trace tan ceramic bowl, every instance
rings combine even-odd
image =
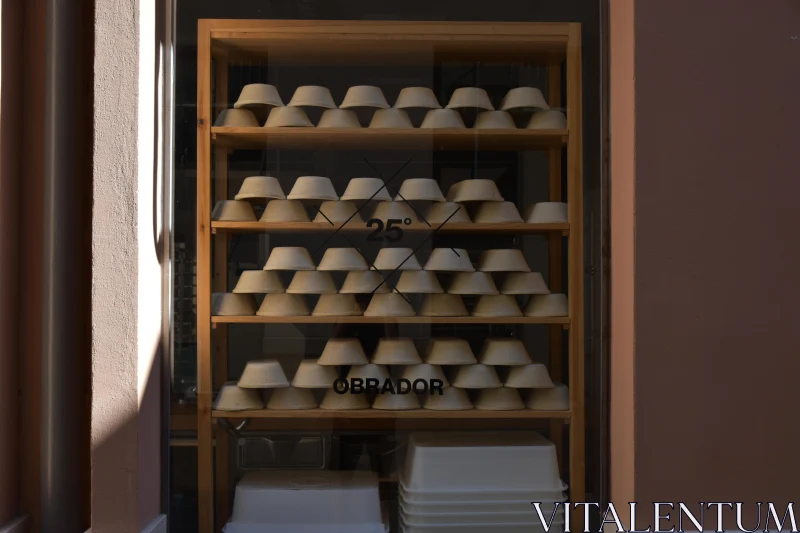
[[[513,202],[482,202],[479,206],[474,218],[476,223],[522,223],[523,220],[516,206]]]
[[[402,395],[384,394],[378,395],[373,403],[372,407],[373,409],[397,411],[404,410],[411,410],[420,409],[420,405],[418,397],[412,393]]]
[[[256,314],[259,316],[271,316],[275,317],[286,316],[308,316],[310,313],[307,304],[301,295],[281,293],[274,293],[266,296]]]
[[[553,110],[545,110],[535,113],[531,118],[527,126],[527,129],[567,129],[567,123],[565,115],[561,111]]]
[[[295,222],[310,222],[308,215],[305,208],[302,203],[296,200],[270,200],[267,204],[260,220],[262,222],[276,223]]]
[[[519,317],[523,316],[522,312],[513,295],[487,295],[481,296],[472,312],[472,316],[479,317]]]
[[[405,379],[409,381],[413,384],[416,380],[422,380],[428,383],[433,379],[437,379],[443,381],[443,388],[448,388],[450,385],[443,371],[440,366],[426,363],[422,363],[405,367],[401,375],[402,379]]]
[[[306,359],[301,362],[291,383],[293,387],[309,389],[321,389],[332,388],[334,382],[338,377],[334,368],[330,366],[319,365],[317,360]]]
[[[302,247],[275,247],[272,250],[263,270],[311,271],[315,269],[315,265],[308,251]]]
[[[215,127],[259,127],[258,121],[254,113],[247,109],[226,109],[221,112],[214,124]]]
[[[408,338],[381,338],[371,359],[371,363],[383,365],[413,365],[421,363],[422,361],[412,340]]]
[[[312,127],[314,126],[304,111],[298,107],[276,107],[271,109],[265,123],[265,127]]]
[[[441,109],[441,106],[433,91],[429,88],[425,87],[406,87],[401,90],[396,100],[394,107],[398,109],[412,109],[416,108],[431,109]]]
[[[346,201],[360,200],[387,201],[391,201],[391,197],[384,184],[383,180],[378,178],[361,177],[359,178],[353,178],[349,181],[341,200]]]
[[[227,293],[213,293],[211,301],[211,314],[214,316],[251,316],[255,314],[256,306],[256,302],[251,294]]]
[[[531,360],[525,347],[523,342],[519,339],[511,338],[490,338],[485,341],[479,356],[479,362],[486,365],[497,366],[522,366],[531,364]]]
[[[354,111],[343,109],[328,109],[323,112],[316,128],[329,128],[352,129],[358,129],[362,127]]]
[[[530,268],[527,263],[520,249],[491,249],[482,252],[478,262],[478,270],[485,272],[530,272]]]
[[[339,199],[332,183],[330,179],[326,177],[314,176],[302,176],[297,178],[287,198],[290,200],[334,201]]]
[[[397,291],[404,294],[435,294],[444,292],[435,274],[429,271],[403,271],[396,286]]]
[[[467,341],[463,339],[455,338],[436,338],[431,340],[428,346],[425,357],[425,362],[430,364],[443,366],[454,365],[469,365],[478,363]]]
[[[381,294],[388,293],[390,289],[383,279],[379,272],[371,270],[369,271],[352,271],[348,273],[340,290],[340,294],[373,294],[371,293]]]
[[[255,214],[250,203],[245,201],[229,200],[218,201],[211,213],[211,219],[215,221],[237,221],[248,222],[256,220]]]
[[[447,411],[468,410],[473,409],[473,405],[468,396],[465,390],[453,387],[443,388],[443,395],[433,394],[428,395],[423,406],[424,409],[442,411]]]
[[[338,394],[333,389],[326,391],[322,401],[319,407],[326,410],[356,410],[369,409],[370,405],[366,394],[353,395],[349,393],[343,394]]]
[[[345,109],[365,107],[384,109],[388,108],[389,106],[384,96],[382,91],[379,87],[367,85],[353,86],[349,88],[339,108]]]
[[[404,180],[394,201],[410,200],[414,200],[440,202],[444,202],[445,199],[436,180],[428,178],[413,178]]]
[[[287,387],[273,391],[266,408],[273,410],[307,410],[317,408],[317,402],[312,391],[308,389],[303,389],[292,387]]]
[[[569,390],[565,385],[558,383],[551,388],[546,388],[534,389],[531,394],[526,403],[526,407],[531,410],[556,411],[569,410],[570,406]]]
[[[289,387],[289,383],[278,360],[266,359],[268,360],[250,361],[247,363],[239,380],[238,385],[240,388],[267,389]]]
[[[356,223],[363,222],[363,219],[359,213],[354,203],[346,201],[324,201],[321,205],[313,222],[337,223],[342,224],[346,222]]]
[[[413,125],[407,113],[400,109],[389,108],[391,109],[380,109],[375,112],[369,124],[369,128],[376,129],[412,129]]]
[[[420,309],[419,315],[431,317],[454,317],[469,316],[466,308],[460,296],[451,294],[430,294],[425,296]]]
[[[363,316],[363,310],[352,294],[322,294],[319,298],[311,316]]]
[[[489,110],[495,110],[488,96],[487,92],[483,89],[475,87],[463,87],[455,90],[447,105],[447,109],[474,108]]]
[[[379,202],[371,218],[383,220],[397,219],[404,220],[408,219],[413,223],[419,222],[416,214],[412,208],[405,202],[401,201],[384,201]]]
[[[425,265],[424,269],[431,271],[456,272],[470,272],[475,270],[472,264],[466,249],[456,248],[434,248]]]
[[[374,263],[374,269],[386,271],[403,270],[421,270],[420,264],[414,255],[412,248],[382,248],[378,253]]]
[[[550,109],[542,93],[539,89],[532,87],[519,87],[510,90],[502,100],[499,108],[504,111],[513,110]]]
[[[513,388],[522,389],[552,388],[554,385],[550,377],[546,365],[536,363],[522,366],[517,366],[511,369],[505,382],[505,386]]]
[[[252,176],[244,179],[238,193],[235,197],[236,200],[257,199],[285,199],[285,195],[278,180],[270,176]]]
[[[506,411],[525,409],[525,405],[516,389],[512,388],[501,387],[481,390],[475,403],[475,408],[479,410]]]
[[[264,408],[264,403],[259,391],[254,389],[244,389],[237,386],[235,382],[227,382],[221,388],[214,403],[213,409],[221,411],[235,411],[258,410]]]
[[[387,293],[383,294],[374,294],[363,316],[373,316],[396,317],[415,316],[416,313],[411,305],[402,295],[395,293]]]
[[[307,86],[301,86],[296,89],[291,100],[287,105],[290,107],[320,107],[330,109],[334,109],[337,107],[330,92],[327,88],[319,86],[309,85]]]
[[[273,85],[255,83],[257,84],[248,84],[244,86],[237,101],[233,107],[237,109],[241,108],[260,107],[264,106],[275,107],[282,107],[284,104],[277,90]]]
[[[426,114],[420,126],[421,129],[465,129],[466,127],[460,114],[456,111],[452,109],[430,109]]]
[[[474,125],[474,129],[517,129],[513,119],[509,113],[505,111],[485,111],[478,114]]]
[[[361,344],[359,340],[354,338],[331,338],[327,342],[325,347],[317,363],[324,366],[354,366],[366,365],[368,361]]]
[[[243,271],[232,293],[241,294],[258,294],[281,293],[285,292],[284,286],[276,273],[271,271],[257,270],[251,271]]]
[[[465,389],[479,389],[500,388],[502,384],[494,368],[483,364],[475,364],[458,367],[451,385],[455,387]]]
[[[316,270],[323,271],[366,271],[369,267],[366,261],[356,248],[327,248]]]
[[[338,291],[329,272],[315,270],[313,271],[299,271],[295,273],[286,291],[289,294],[336,294]]]
[[[528,223],[564,223],[568,222],[568,208],[566,203],[554,202],[540,202],[531,207],[527,213],[525,221]]]
[[[454,277],[448,292],[449,294],[470,295],[497,295],[498,291],[490,274],[485,272],[459,272]]]
[[[569,315],[569,308],[567,296],[563,294],[548,294],[544,295],[533,295],[525,308],[525,316],[534,317],[564,317]]]
[[[450,188],[447,195],[447,202],[501,202],[504,200],[497,187],[495,181],[484,179],[469,179],[453,184]]]
[[[425,216],[426,220],[432,224],[441,224],[446,222],[447,224],[456,223],[470,223],[471,220],[465,207],[461,204],[450,202],[431,203]]]
[[[386,379],[390,379],[390,374],[384,365],[371,364],[353,366],[348,373],[347,376],[348,381],[356,378],[364,380],[369,379],[376,379],[383,383]]]
[[[503,283],[501,289],[502,294],[520,295],[535,294],[551,294],[547,286],[541,273],[535,272],[516,272],[508,274]]]

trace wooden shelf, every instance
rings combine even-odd
[[[568,139],[568,130],[532,130],[522,129],[492,130],[454,129],[367,129],[298,128],[235,127],[211,127],[212,141],[215,145],[231,149],[266,149],[279,148],[302,149],[374,149],[487,150],[513,151],[564,147]]]
[[[530,224],[524,223],[498,223],[492,224],[470,223],[447,223],[438,230],[438,234],[544,234],[557,232],[567,236],[569,232],[569,223]],[[248,233],[329,233],[339,230],[339,225],[332,225],[326,222],[293,222],[279,223],[257,222],[234,222],[212,221],[211,226],[213,232]],[[363,222],[351,222],[340,229],[349,233],[366,233],[374,231],[374,227],[370,228]],[[430,226],[423,223],[401,226],[404,232],[429,232],[438,228],[437,224]]]
[[[255,316],[212,316],[210,321],[214,324],[241,324],[272,323],[299,324],[385,324],[389,323],[400,324],[469,324],[473,325],[484,324],[542,324],[569,325],[569,317],[427,317],[423,316],[403,317],[382,317],[360,316],[334,317],[312,316],[295,316],[277,317]]]

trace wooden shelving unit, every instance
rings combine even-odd
[[[251,427],[285,430],[343,429],[513,429],[547,427],[563,461],[569,464],[570,501],[585,501],[583,249],[581,26],[576,23],[513,23],[340,21],[199,20],[198,29],[197,154],[197,371],[198,508],[200,533],[219,532],[230,514],[230,435],[220,426],[224,419],[252,419]],[[569,294],[569,316],[501,318],[457,317],[235,317],[211,316],[211,293],[227,291],[227,244],[234,233],[326,234],[339,229],[326,223],[294,223],[290,224],[211,222],[211,211],[215,201],[226,199],[229,153],[241,149],[371,150],[376,149],[546,151],[549,159],[549,201],[566,201],[569,207],[568,224],[450,224],[440,230],[442,234],[542,235],[549,241],[550,289]],[[570,411],[465,411],[461,412],[411,411],[273,411],[225,412],[212,410],[213,392],[227,380],[228,324],[262,324],[266,323],[319,324],[545,324],[550,328],[550,372],[553,379],[570,384]],[[236,61],[254,59],[293,65],[333,64],[354,65],[418,64],[438,65],[446,61],[500,61],[541,65],[547,67],[549,105],[565,108],[569,126],[563,130],[351,130],[212,127],[215,117],[230,104],[227,92],[230,65]],[[567,329],[568,366],[562,368],[562,334]],[[341,232],[369,232],[364,223],[351,222]],[[561,279],[563,242],[567,242],[567,280]],[[426,224],[412,224],[403,230],[422,233],[432,230]],[[566,80],[566,102],[562,102],[562,78]],[[568,427],[568,448],[561,438]],[[566,175],[567,189],[562,191],[562,175]]]

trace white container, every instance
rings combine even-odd
[[[551,388],[534,389],[531,394],[526,403],[526,407],[531,410],[552,411],[560,411],[569,410],[570,406],[569,393],[568,387],[558,382]]]
[[[505,387],[524,389],[553,388],[554,384],[549,375],[547,368],[544,364],[536,363],[522,366],[517,366],[511,369],[504,384]]]
[[[345,109],[362,107],[366,107],[384,109],[388,108],[389,106],[380,88],[375,86],[365,85],[353,86],[349,88],[340,106],[341,109]]]
[[[410,220],[411,223],[415,223],[419,222],[417,215],[411,207],[406,202],[400,201],[381,201],[377,206],[371,218],[375,218],[385,221],[392,219],[406,220]]]
[[[569,308],[567,296],[563,294],[549,294],[545,295],[533,295],[525,308],[525,316],[534,317],[563,317],[569,315]]]
[[[270,200],[267,204],[260,220],[262,222],[276,223],[293,222],[311,222],[305,208],[301,202],[294,200]]]
[[[566,203],[558,202],[540,202],[533,205],[528,211],[525,218],[525,223],[568,223],[568,207]]]
[[[413,125],[407,113],[400,109],[388,108],[390,109],[378,109],[373,115],[368,127],[374,129],[412,129]]]
[[[324,349],[318,360],[318,365],[329,366],[337,366],[364,365],[368,363],[367,357],[359,340],[354,338],[332,338],[328,340]]]
[[[411,271],[410,270],[402,272],[395,289],[402,294],[435,294],[444,292],[434,272],[428,271]]]
[[[358,379],[366,380],[369,379],[377,379],[382,384],[385,380],[390,379],[390,375],[385,366],[374,364],[365,364],[367,365],[353,366],[347,375],[347,380]]]
[[[519,317],[523,316],[522,312],[518,305],[514,296],[508,295],[486,295],[480,297],[475,307],[472,312],[472,316],[479,317]]]
[[[323,271],[365,271],[369,268],[363,256],[354,248],[327,248],[316,270]]]
[[[527,129],[567,129],[567,121],[563,112],[556,110],[544,110],[536,113],[531,117],[527,126]]]
[[[371,359],[371,363],[383,365],[413,365],[421,363],[422,361],[412,340],[408,338],[381,338]]]
[[[245,201],[233,200],[222,200],[217,202],[211,213],[211,219],[214,221],[225,221],[248,222],[257,220],[251,204]]]
[[[435,109],[441,109],[441,106],[433,91],[429,88],[425,87],[406,87],[401,90],[396,100],[394,107],[400,109],[418,108]]]
[[[317,125],[318,128],[358,129],[362,127],[354,111],[343,109],[328,109],[323,112]]]
[[[489,201],[496,202],[500,202],[504,201],[494,181],[486,179],[469,179],[453,184],[450,188],[446,198],[448,202],[485,202]]]
[[[537,501],[541,502],[566,501],[566,495],[562,492],[568,488],[562,483],[559,489],[554,491],[522,490],[497,490],[478,488],[462,490],[414,490],[407,488],[402,471],[398,485],[398,490],[404,504],[423,505],[483,505],[482,509],[489,509],[493,506],[503,507],[510,512],[516,512],[516,509],[512,509],[505,506],[524,503],[528,508],[532,507],[531,502]]]
[[[530,269],[521,250],[513,248],[511,249],[493,249],[483,251],[479,257],[477,269],[484,272],[530,272]]]
[[[469,365],[478,363],[467,341],[459,338],[434,338],[429,342],[425,357],[425,362],[434,365]]]
[[[562,533],[564,527],[560,524],[554,524],[550,527],[548,532],[546,532],[539,522],[531,524],[485,524],[477,523],[463,524],[459,523],[431,525],[414,525],[404,522],[404,517],[401,513],[399,523],[401,533]],[[226,531],[226,533],[241,533],[230,531]]]
[[[333,367],[318,364],[317,360],[302,360],[291,383],[292,387],[303,388],[331,388],[338,375]]]
[[[245,109],[226,109],[221,112],[214,123],[214,127],[259,127],[258,121],[255,115],[251,110]]]
[[[382,521],[377,474],[371,472],[315,470],[273,471],[247,472],[236,487],[231,521],[225,528],[226,533],[237,533],[255,530],[237,529],[238,524],[265,528],[257,531],[267,533],[386,533]]]
[[[340,290],[340,294],[373,294],[371,293],[380,294],[388,293],[390,289],[379,272],[371,270],[372,271],[352,271],[348,273]]]
[[[284,316],[307,316],[311,313],[302,295],[279,293],[267,294],[256,314],[259,316],[271,316],[275,317]]]
[[[436,180],[428,178],[411,178],[403,181],[394,201],[411,200],[442,202],[446,201]]]
[[[501,289],[502,294],[520,295],[537,294],[551,294],[541,273],[535,272],[518,272],[508,274],[503,283]]]
[[[335,201],[339,199],[330,179],[326,177],[314,176],[302,176],[297,178],[287,198],[293,200]]]
[[[269,176],[252,176],[244,179],[235,200],[257,199],[284,199],[286,198],[280,184],[276,178]]]
[[[312,127],[314,126],[303,109],[298,107],[273,107],[270,111],[265,123],[264,127]]]
[[[401,270],[422,270],[412,248],[382,248],[378,253],[373,265],[376,270],[388,271]]]
[[[454,91],[447,106],[448,109],[475,108],[489,110],[495,110],[489,98],[487,93],[484,89],[475,87],[462,87]]]
[[[212,316],[250,316],[255,314],[256,310],[256,302],[252,295],[248,294],[230,293],[213,293],[211,301],[211,312]]]
[[[471,272],[475,270],[472,264],[466,249],[458,248],[434,248],[425,265],[424,269],[431,271],[458,272]]]
[[[465,390],[452,387],[443,388],[443,394],[429,394],[426,399],[423,408],[428,410],[445,411],[451,411],[468,410],[473,409],[473,405],[468,396]]]
[[[525,409],[525,405],[520,396],[518,391],[514,388],[501,387],[499,388],[487,389],[481,390],[479,395],[474,405],[476,409],[481,410],[508,411]]]
[[[342,394],[337,393],[333,388],[324,393],[323,399],[319,407],[326,410],[359,410],[368,409],[371,407],[366,394],[362,394],[356,395],[348,393]]]
[[[421,526],[441,526],[463,524],[479,524],[496,525],[500,533],[504,532],[506,526],[542,526],[535,508],[529,501],[528,505],[529,509],[517,512],[498,512],[494,511],[480,512],[448,513],[434,512],[411,512],[410,508],[416,507],[412,504],[407,504],[400,500],[400,513],[406,524]],[[546,505],[542,505],[542,512],[545,520],[549,521],[555,504]],[[553,525],[563,525],[563,507],[559,506],[559,511],[553,519]]]
[[[450,385],[441,367],[425,363],[405,367],[400,377],[409,381],[413,384],[417,380],[423,380],[429,384],[432,379],[440,380],[443,384],[443,388],[448,388]]]
[[[452,109],[432,109],[426,113],[419,129],[465,129],[466,127],[460,114],[456,111]]]
[[[509,113],[505,111],[485,111],[478,114],[474,125],[474,129],[517,129],[513,119]]]
[[[414,393],[404,394],[405,395],[382,394],[378,395],[373,403],[372,409],[398,411],[421,409],[418,397]]]
[[[456,317],[469,316],[468,312],[460,296],[451,294],[430,294],[425,296],[420,307],[419,315],[431,317]]]
[[[442,224],[446,222],[447,224],[456,223],[470,223],[471,220],[466,209],[462,204],[451,202],[438,202],[430,205],[425,216],[426,220],[432,224]]]
[[[280,364],[277,360],[269,359],[256,361],[248,361],[237,384],[240,388],[263,389],[282,388],[289,387],[289,382],[284,373]]]
[[[290,387],[278,389],[273,391],[266,408],[272,410],[305,410],[318,408],[317,402],[311,390]]]
[[[285,292],[282,282],[276,273],[271,271],[257,270],[252,271],[243,271],[239,278],[233,292],[239,294],[259,294],[280,293]]]
[[[384,184],[383,180],[378,178],[360,177],[360,178],[351,178],[340,200],[347,201],[360,200],[391,201],[391,197]]]
[[[296,89],[291,100],[287,105],[290,107],[319,107],[333,109],[337,107],[330,92],[327,88],[319,86],[310,85],[306,86],[301,86]]]
[[[531,359],[523,343],[520,339],[510,338],[488,338],[484,343],[479,358],[480,363],[492,366],[518,366],[531,364]]]
[[[255,83],[257,84],[248,84],[244,86],[237,101],[234,105],[234,108],[256,108],[265,106],[274,107],[282,107],[284,104],[277,90],[273,85]]]
[[[314,219],[314,222],[323,223],[336,223],[340,224],[347,223],[363,223],[363,219],[359,213],[357,208],[354,203],[346,201],[323,201]]]
[[[319,298],[312,312],[312,316],[363,316],[363,310],[355,298],[352,294],[322,294]]]
[[[263,270],[311,271],[315,270],[315,265],[308,251],[302,247],[274,247],[271,251],[267,261]]]
[[[452,383],[454,387],[465,389],[485,389],[502,387],[502,383],[493,367],[481,364],[473,364],[459,367],[456,371]]]
[[[560,492],[564,490],[559,475],[555,445],[535,432],[469,433],[413,433],[409,439],[405,468],[401,480],[404,488],[417,491],[502,491],[506,492],[523,491]]]
[[[491,492],[487,495],[482,493],[476,494],[479,499],[472,501],[439,501],[431,500],[429,495],[434,493],[413,493],[416,495],[425,494],[426,498],[416,498],[405,491],[401,485],[398,490],[399,500],[403,507],[404,513],[408,515],[447,514],[463,515],[468,522],[472,514],[532,513],[536,517],[536,512],[531,502],[533,501],[540,502],[542,510],[548,520],[556,502],[563,502],[566,498],[563,493],[552,493],[553,498],[544,499],[540,497],[520,500],[492,500]],[[557,515],[555,522],[561,518]],[[451,389],[456,392],[461,389]],[[561,507],[558,514],[563,515],[561,511]]]
[[[238,387],[235,382],[227,382],[221,388],[213,405],[213,409],[223,411],[235,411],[256,410],[264,408],[264,403],[260,393],[257,389],[247,389]]]
[[[547,110],[549,107],[542,93],[539,89],[532,87],[518,87],[510,90],[503,99],[500,105],[500,109],[505,111],[512,110],[523,110],[542,109]]]
[[[379,294],[375,293],[372,297],[364,315],[365,316],[403,317],[410,316],[415,316],[416,314],[412,306],[403,296],[397,293],[391,293]]]
[[[452,294],[469,295],[494,295],[499,294],[493,280],[491,274],[483,272],[462,272],[455,275],[449,288],[448,293]]]
[[[513,202],[482,202],[479,206],[474,218],[475,223],[523,223],[523,220],[516,206]]]
[[[337,290],[332,277],[329,272],[315,270],[313,271],[299,271],[295,273],[286,291],[289,294],[336,294]]]

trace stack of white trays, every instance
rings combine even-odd
[[[566,486],[560,480],[555,445],[536,432],[518,433],[419,433],[411,435],[405,464],[400,477],[399,498],[400,530],[405,533],[535,533],[546,531],[532,502],[539,502],[550,533],[561,533],[564,526],[563,506],[553,515],[556,502],[564,502]]]
[[[374,472],[351,471],[302,470],[264,471],[247,473],[237,485],[231,519],[222,530],[226,533],[385,533],[389,530],[382,516],[378,487],[378,477]]]

